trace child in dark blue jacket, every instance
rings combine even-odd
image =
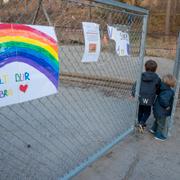
[[[145,72],[143,72],[141,78],[141,82],[139,96],[139,101],[138,120],[138,127],[139,127],[141,132],[143,132],[144,128],[145,126],[146,128],[146,122],[149,117],[151,113],[151,108],[153,105],[155,101],[155,99],[159,91],[160,83],[161,81],[158,75],[155,73],[157,69],[157,64],[156,62],[152,60],[148,60],[145,64]],[[132,96],[135,96],[135,92],[136,84],[134,84],[132,90]]]
[[[176,80],[174,76],[170,74],[166,74],[168,75],[163,76],[160,88],[160,92],[155,102],[153,109],[155,119],[152,129],[151,127],[151,132],[154,133],[155,137],[155,139],[161,140],[165,140],[167,139],[168,127],[167,117],[171,115],[172,105],[173,105],[174,93],[172,87],[174,87],[176,83]]]

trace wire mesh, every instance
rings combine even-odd
[[[89,156],[95,153],[113,141],[121,134],[132,128],[134,124],[137,102],[130,98],[132,83],[137,80],[139,73],[139,67],[142,63],[139,58],[141,43],[143,20],[143,14],[138,13],[89,1],[84,1],[42,0],[13,0],[1,5],[0,12],[1,22],[46,25],[50,23],[55,27],[59,43],[59,56],[61,63],[60,85],[58,94],[19,104],[1,108],[0,115],[0,133],[1,137],[0,142],[0,179],[24,179],[28,178],[33,179],[57,179],[87,160]],[[82,22],[94,22],[100,24],[101,46],[101,53],[98,62],[90,63],[82,63],[81,61],[84,51],[84,37],[82,29]],[[130,40],[130,56],[119,57],[115,51],[115,43],[108,39],[108,44],[104,41],[104,37],[107,36],[107,24],[112,26],[118,24],[123,25],[123,31],[129,32]],[[45,12],[48,14],[49,20],[47,18]]]
[[[173,73],[176,78],[176,82],[175,93],[173,105],[171,117],[170,122],[170,130],[171,130],[174,124],[174,120],[176,109],[176,107],[179,107],[180,99],[179,101],[180,95],[179,97],[180,91],[180,33],[178,39],[177,44],[176,59],[174,65]]]

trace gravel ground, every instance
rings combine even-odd
[[[71,179],[76,180],[130,180],[179,180],[180,176],[180,150],[179,152],[180,144],[180,110],[177,110],[175,118],[175,123],[173,128],[171,132],[171,135],[167,141],[161,142],[155,140],[152,134],[147,131],[143,134],[135,134],[131,135],[122,142],[118,144],[113,148],[104,156],[82,172],[78,175]],[[153,121],[152,116],[149,120],[150,125]]]

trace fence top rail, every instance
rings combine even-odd
[[[76,3],[80,5],[81,4],[86,5],[92,7],[96,7],[105,9],[109,11],[118,12],[127,13],[125,14],[140,16],[148,15],[149,14],[149,10],[144,9],[139,7],[133,6],[127,5],[129,4],[122,3],[115,1],[106,1],[109,3],[107,3],[103,0],[85,0],[87,1],[79,0],[66,0],[66,2]],[[144,13],[144,11],[137,11],[136,8],[141,9],[147,11],[147,13]],[[100,6],[102,5],[111,6],[110,8],[108,7]],[[112,5],[115,8],[116,8],[116,9],[113,9],[112,10]],[[116,3],[115,5],[114,2],[119,4],[118,5],[117,7]],[[123,4],[124,6],[120,5]],[[133,8],[128,8],[131,7]],[[118,8],[119,8],[121,9],[117,9]],[[112,2],[113,4],[111,4]],[[97,5],[98,4],[100,5]],[[126,11],[127,10],[129,11]]]
[[[94,0],[94,2],[99,3],[105,4],[113,6],[122,8],[132,11],[134,11],[145,14],[146,15],[150,14],[149,13],[149,10],[135,6],[129,5],[125,3],[114,1],[116,0]]]

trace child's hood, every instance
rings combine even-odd
[[[152,72],[144,72],[142,75],[142,80],[148,82],[154,81],[154,80],[158,78],[158,75],[156,73]]]
[[[167,85],[165,83],[161,82],[160,89],[161,91],[170,90],[171,88]]]

